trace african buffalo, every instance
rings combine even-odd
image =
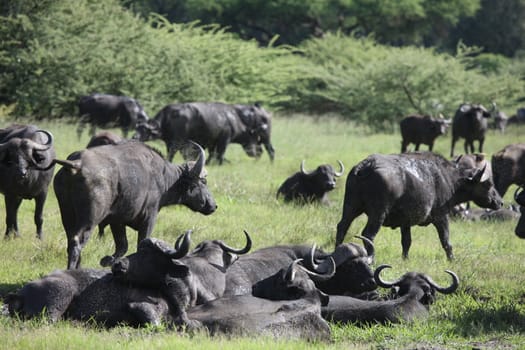
[[[339,245],[332,253],[328,254],[319,249],[315,249],[313,258],[318,262],[320,271],[326,270],[331,258],[336,262],[336,272],[330,279],[323,281],[316,281],[317,288],[328,294],[346,294],[357,295],[368,292],[373,291],[376,287],[370,266],[373,261],[374,251],[372,242],[368,242],[368,251],[362,247],[353,243]],[[240,256],[236,263],[231,266],[226,273],[226,288],[224,292],[224,296],[239,295],[250,293],[253,284],[274,274],[281,269],[289,265],[296,259],[305,259],[306,263],[310,263],[311,248],[305,245],[284,245],[263,248],[246,255]],[[312,269],[318,269],[312,266],[307,266]]]
[[[241,249],[235,249],[228,246],[223,242],[217,240],[200,242],[193,251],[188,254],[191,230],[187,232],[178,239],[175,249],[171,248],[164,242],[149,238],[140,242],[136,253],[117,259],[112,266],[112,273],[120,279],[138,285],[160,290],[168,300],[175,316],[175,323],[193,326],[186,316],[187,307],[213,300],[223,295],[225,288],[225,276],[227,269],[238,259],[237,254],[246,254],[251,248],[251,239],[245,230],[247,242],[245,247]]]
[[[501,150],[492,155],[491,162],[495,187],[502,197],[503,197],[511,184],[521,185],[525,184],[525,144],[520,143],[518,144],[511,144],[506,146]]]
[[[18,316],[25,319],[42,316],[51,321],[55,322],[62,318],[68,308],[75,297],[91,284],[110,273],[106,270],[80,269],[74,270],[57,270],[41,278],[28,283],[15,293],[8,294],[4,300],[5,303],[11,316]]]
[[[55,151],[53,145],[53,137],[48,131],[42,130],[33,125],[20,125],[16,124],[0,130],[0,193],[4,194],[6,211],[6,229],[5,234],[7,238],[11,232],[17,237],[19,234],[17,218],[18,210],[23,199],[35,199],[34,221],[38,238],[42,238],[43,209],[47,196],[48,188],[54,173],[54,167],[52,162],[55,157]]]
[[[137,123],[142,123],[148,120],[147,114],[137,100],[126,96],[118,96],[106,94],[95,93],[95,94],[80,97],[78,105],[79,109],[80,119],[77,131],[77,135],[80,140],[85,124],[91,124],[91,129],[90,134],[93,136],[97,127],[108,127],[117,126],[121,128],[125,138],[127,136],[129,129],[134,129]]]
[[[487,119],[491,117],[491,113],[483,106],[479,104],[473,104],[467,103],[461,105],[455,113],[452,124],[452,140],[450,156],[454,157],[454,148],[456,141],[460,138],[465,138],[464,148],[466,153],[474,153],[474,142],[476,139],[479,143],[478,151],[482,154],[485,135],[488,125]]]
[[[206,185],[204,164],[205,160],[204,151],[197,144],[200,154],[196,162],[189,162],[179,165],[175,165],[162,158],[160,154],[141,142],[128,142],[115,145],[108,145],[91,148],[76,152],[69,156],[67,160],[54,160],[64,167],[57,172],[54,181],[54,187],[60,209],[62,221],[68,240],[68,268],[79,268],[81,258],[81,251],[96,226],[109,224],[115,241],[115,254],[104,257],[101,261],[102,266],[109,266],[115,258],[122,256],[127,252],[128,244],[126,233],[126,225],[138,231],[138,242],[151,235],[158,212],[162,207],[175,204],[182,204],[194,211],[207,215],[215,212],[216,204]]]
[[[219,334],[257,336],[269,336],[277,338],[299,339],[317,341],[322,340],[326,341],[330,339],[330,327],[320,315],[320,307],[328,303],[329,297],[317,289],[310,277],[317,279],[329,278],[334,272],[335,267],[332,260],[330,269],[322,274],[311,271],[299,265],[300,259],[293,262],[287,267],[253,286],[252,294],[226,296],[204,304],[193,307],[188,310],[188,318],[200,322],[212,335]]]
[[[89,142],[86,147],[86,148],[90,148],[105,145],[111,144],[114,145],[120,143],[125,140],[118,135],[112,132],[108,131],[102,131],[92,136]]]
[[[424,144],[428,145],[430,151],[432,151],[435,140],[438,136],[445,134],[450,123],[450,120],[444,119],[441,115],[439,119],[428,115],[411,115],[404,118],[400,121],[400,129],[402,138],[401,153],[407,152],[407,146],[411,143],[415,144],[415,150],[418,151],[420,144]]]
[[[521,214],[515,229],[515,234],[519,237],[525,239],[525,214],[524,216],[525,210],[525,192],[521,186],[516,189],[516,190],[514,194],[514,198],[516,202],[520,205],[520,212]]]
[[[381,226],[401,229],[403,257],[407,259],[411,241],[411,226],[433,224],[438,232],[441,244],[449,260],[453,258],[452,247],[449,241],[449,233],[448,216],[454,206],[472,199],[478,206],[499,209],[502,205],[502,200],[493,185],[485,160],[479,162],[477,167],[466,166],[469,162],[460,160],[451,161],[431,152],[414,152],[389,155],[373,154],[354,166],[347,178],[342,216],[337,226],[336,245],[342,243],[351,224],[356,217],[364,213],[368,216],[368,221],[361,235],[373,241]]]
[[[452,282],[450,286],[446,287],[442,287],[435,283],[430,277],[425,274],[413,272],[409,272],[405,274],[397,280],[392,282],[387,282],[381,279],[379,275],[382,270],[389,267],[389,265],[380,265],[376,270],[374,274],[377,284],[384,288],[395,288],[395,291],[390,300],[362,300],[345,296],[331,296],[328,305],[321,307],[322,316],[329,321],[344,323],[350,322],[369,323],[376,322],[381,323],[409,321],[419,318],[423,318],[428,316],[429,305],[435,301],[435,291],[445,294],[451,294],[456,290],[459,284],[459,280],[456,274],[448,270],[445,271],[452,277]]]
[[[262,152],[261,144],[264,145],[272,161],[275,153],[270,140],[271,132],[271,115],[258,104],[249,105],[197,102],[192,103],[172,104],[166,106],[151,120],[137,125],[136,134],[132,137],[144,141],[160,138],[167,144],[167,159],[172,160],[176,152],[182,149],[190,140],[196,142],[209,151],[209,161],[216,159],[220,165],[224,160],[224,154],[229,142],[241,144],[247,154],[252,157],[259,157]]]
[[[297,203],[306,203],[319,202],[325,204],[329,204],[327,193],[335,188],[336,178],[341,176],[344,172],[344,166],[342,162],[338,160],[340,171],[336,172],[332,166],[328,164],[319,165],[314,171],[306,171],[304,167],[304,159],[300,167],[300,171],[287,178],[278,189],[276,197],[283,196],[285,202],[295,201]]]

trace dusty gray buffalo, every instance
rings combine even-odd
[[[335,267],[333,261],[329,270],[321,274],[307,269],[299,265],[299,259],[280,271],[253,286],[253,295],[249,294],[225,297],[188,309],[188,317],[199,322],[213,335],[218,334],[256,336],[254,337],[267,336],[276,338],[303,339],[316,341],[321,340],[326,341],[330,339],[330,328],[320,314],[320,307],[327,304],[329,298],[317,289],[311,278],[319,280],[329,278]]]
[[[394,292],[389,300],[375,300],[371,301],[358,299],[344,296],[330,296],[329,304],[321,308],[322,316],[326,319],[330,321],[346,323],[351,322],[369,323],[373,322],[384,323],[391,322],[395,323],[403,321],[409,321],[419,318],[424,318],[428,316],[429,307],[435,300],[435,293],[449,294],[453,293],[459,286],[459,280],[457,276],[453,271],[445,270],[452,278],[452,282],[450,286],[446,287],[441,287],[431,279],[428,275],[414,272],[408,272],[396,281],[388,282],[381,279],[379,275],[382,270],[391,266],[388,265],[380,265],[376,270],[374,274],[377,284],[381,287],[394,289]]]
[[[479,142],[478,152],[482,153],[485,136],[488,126],[488,119],[491,118],[491,113],[483,106],[479,104],[473,104],[467,103],[461,105],[455,113],[452,124],[452,139],[450,156],[454,157],[454,147],[456,142],[460,137],[465,139],[464,147],[465,153],[474,153],[474,140]]]
[[[159,138],[166,143],[168,154],[167,158],[171,161],[177,151],[182,150],[189,140],[194,141],[209,151],[209,161],[215,159],[221,164],[224,160],[224,154],[229,143],[236,143],[241,144],[247,154],[252,157],[259,157],[262,152],[261,145],[263,143],[272,161],[274,157],[274,150],[270,140],[271,132],[271,115],[258,104],[247,105],[216,103],[197,102],[193,103],[171,104],[165,107],[152,119],[145,123],[140,123],[136,129],[136,134],[132,137],[144,141]]]
[[[445,134],[450,124],[450,120],[444,119],[441,115],[439,119],[428,115],[411,115],[404,118],[400,121],[400,129],[402,138],[401,147],[401,153],[407,152],[407,146],[411,143],[415,144],[415,150],[418,151],[420,144],[428,145],[430,151],[432,151],[435,140],[438,136]]]
[[[313,253],[314,260],[319,263],[319,267],[309,266],[307,267],[321,271],[326,271],[331,260],[335,260],[336,272],[332,277],[326,280],[315,282],[318,288],[328,294],[343,294],[358,295],[372,291],[377,287],[373,278],[373,272],[370,266],[373,261],[374,252],[373,243],[368,241],[368,252],[363,247],[353,243],[341,244],[331,253],[326,253],[317,248]],[[236,263],[229,268],[226,274],[226,288],[224,292],[225,296],[238,295],[250,293],[253,284],[276,273],[281,269],[287,267],[296,259],[304,259],[308,264],[311,260],[311,247],[304,245],[284,245],[263,248],[246,255],[240,256]]]
[[[55,160],[64,167],[59,170],[54,179],[54,187],[60,209],[62,221],[68,240],[68,268],[79,268],[81,258],[81,250],[88,241],[93,229],[98,225],[110,225],[115,243],[115,253],[100,260],[103,266],[109,266],[115,258],[122,256],[127,252],[128,244],[126,233],[126,225],[138,231],[138,242],[151,235],[158,212],[162,207],[175,204],[183,204],[192,210],[207,215],[215,212],[216,204],[206,185],[204,164],[205,160],[204,151],[199,146],[200,154],[196,162],[191,161],[180,165],[175,165],[163,159],[159,153],[140,142],[127,142],[116,145],[108,145],[91,148],[76,152],[69,156],[67,160]]]
[[[525,184],[525,144],[511,144],[506,146],[501,150],[492,155],[491,162],[495,187],[502,197],[504,196],[510,185],[514,184],[521,185]]]
[[[525,214],[524,216],[525,210],[525,192],[522,187],[519,187],[515,192],[514,197],[515,201],[520,205],[520,210],[521,214],[516,227],[515,230],[515,234],[519,237],[525,239]]]
[[[277,197],[282,196],[286,202],[295,201],[299,203],[306,203],[319,202],[325,204],[329,203],[327,193],[335,188],[336,182],[336,178],[342,176],[344,172],[344,166],[342,162],[338,160],[340,171],[336,172],[332,166],[328,164],[319,165],[314,171],[306,171],[304,167],[304,159],[300,167],[300,172],[295,173],[284,181],[279,188],[277,192]]]
[[[91,125],[90,135],[94,136],[96,127],[110,127],[117,126],[121,128],[124,135],[126,138],[130,129],[134,129],[138,122],[142,123],[148,121],[148,116],[138,101],[132,98],[125,96],[118,96],[106,94],[95,93],[95,94],[80,97],[78,105],[79,109],[80,119],[77,131],[79,140],[86,123]]]
[[[196,326],[187,318],[186,311],[188,307],[215,299],[223,295],[225,288],[225,273],[237,259],[237,254],[246,254],[251,248],[251,239],[245,230],[247,242],[245,247],[241,249],[235,249],[218,240],[200,242],[193,251],[189,253],[190,238],[191,230],[187,232],[179,238],[174,249],[168,246],[165,242],[149,238],[140,242],[136,253],[117,259],[112,266],[112,271],[115,276],[122,280],[142,286],[156,289],[161,291],[168,301],[173,311],[175,323]]]
[[[448,216],[454,206],[460,203],[472,200],[479,206],[498,210],[502,205],[502,200],[494,187],[485,162],[476,167],[467,166],[468,162],[464,162],[460,160],[452,162],[439,155],[429,152],[415,152],[409,153],[389,155],[373,154],[354,166],[347,178],[342,216],[337,226],[336,245],[342,243],[351,224],[356,217],[364,213],[368,216],[368,221],[362,232],[363,236],[373,240],[382,226],[401,229],[401,241],[403,252],[403,257],[407,258],[411,243],[411,226],[433,224],[438,232],[441,244],[449,259],[453,258],[452,246],[449,241],[449,233]]]
[[[35,199],[34,221],[38,238],[42,238],[43,210],[47,196],[49,185],[53,176],[54,168],[52,162],[55,157],[52,134],[33,125],[13,125],[4,129],[0,129],[0,193],[4,194],[6,211],[6,238],[10,234],[19,235],[17,213],[23,199]]]

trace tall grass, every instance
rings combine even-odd
[[[451,237],[456,259],[449,263],[440,245],[437,233],[432,226],[413,228],[413,242],[409,260],[401,259],[400,231],[382,228],[376,238],[376,264],[390,263],[394,268],[385,271],[385,278],[392,279],[407,271],[427,272],[440,284],[449,284],[449,276],[443,271],[450,268],[460,276],[459,292],[448,296],[439,295],[437,303],[431,307],[430,319],[409,324],[359,326],[353,325],[333,325],[333,340],[327,344],[310,344],[299,341],[276,341],[258,338],[210,339],[204,335],[180,335],[162,328],[135,329],[120,327],[108,331],[67,321],[51,324],[41,320],[25,321],[0,316],[0,348],[21,349],[33,348],[42,349],[171,348],[237,348],[264,349],[339,348],[352,349],[375,348],[519,348],[525,341],[525,242],[514,235],[515,222],[496,223],[451,221]],[[154,232],[155,237],[171,242],[186,229],[194,228],[193,244],[205,239],[222,239],[232,245],[242,246],[244,242],[243,228],[252,234],[255,249],[279,243],[315,243],[329,251],[333,249],[336,225],[340,218],[344,189],[344,179],[352,166],[371,153],[398,153],[400,148],[400,136],[395,134],[370,134],[367,130],[336,118],[314,119],[301,116],[287,117],[274,116],[273,143],[277,154],[272,165],[265,153],[259,161],[248,158],[239,145],[230,145],[226,153],[227,162],[222,166],[208,166],[208,182],[218,204],[218,210],[210,216],[203,216],[178,206],[161,209]],[[20,238],[0,241],[0,297],[15,290],[27,282],[66,266],[66,241],[54,192],[51,187],[45,209],[44,238],[41,242],[35,236],[35,228],[32,222],[34,203],[24,200],[19,214]],[[286,177],[298,170],[302,159],[306,159],[306,168],[311,169],[322,163],[336,164],[338,158],[346,165],[345,175],[330,194],[331,206],[312,205],[308,206],[287,205],[275,198],[276,190]],[[55,134],[58,157],[63,158],[87,144],[88,136],[84,134],[80,141],[76,139],[75,126],[56,122],[42,122],[38,125],[48,129]],[[83,252],[83,266],[97,268],[101,257],[113,252],[114,246],[108,231],[104,238],[98,239],[94,233]],[[490,130],[484,147],[489,156],[507,144],[523,141],[523,128],[510,127],[504,136]],[[367,220],[363,215],[352,224],[346,240],[360,233]],[[450,135],[438,139],[435,146],[437,152],[448,155],[450,147]],[[136,248],[136,232],[129,229],[130,253]],[[512,203],[512,187],[504,199]],[[0,218],[4,218],[5,211],[3,202],[0,206]],[[154,147],[164,150],[164,144],[153,142]],[[174,162],[181,162],[178,154]]]

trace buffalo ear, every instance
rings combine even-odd
[[[169,271],[169,276],[175,278],[185,278],[189,276],[190,275],[190,271],[188,267],[183,263],[177,260],[173,259],[172,260],[172,265]]]

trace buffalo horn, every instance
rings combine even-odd
[[[314,281],[325,281],[331,278],[335,275],[336,269],[335,260],[331,257],[330,257],[326,260],[328,260],[328,266],[329,264],[327,271],[313,271],[303,266],[299,265],[297,266],[300,268],[305,272],[307,273],[310,278]],[[312,251],[315,250],[315,244],[312,250]]]
[[[204,167],[206,158],[205,153],[202,147],[198,144],[192,141],[188,141],[199,150],[199,156],[196,161],[195,164],[191,170],[191,175],[195,177],[199,178]]]
[[[377,285],[384,288],[390,288],[393,286],[397,285],[402,280],[401,278],[392,282],[385,281],[381,279],[380,274],[381,271],[386,268],[391,268],[391,266],[386,264],[381,264],[383,265],[378,266],[374,272],[374,281],[375,279]]]
[[[518,201],[518,199],[519,195],[523,192],[523,188],[520,186],[515,190],[514,195],[514,199],[519,205],[524,206],[525,206],[525,202],[523,203]]]
[[[369,239],[363,236],[354,236],[357,238],[363,241],[363,243],[368,243],[368,244],[365,249],[367,250],[368,257],[373,258],[375,254],[375,250],[373,242]]]
[[[311,172],[307,172],[304,167],[305,160],[302,160],[300,167],[300,169],[301,173],[305,175],[309,175],[310,173]]]
[[[187,230],[183,235],[179,236],[175,244],[175,249],[168,252],[167,253],[168,256],[172,259],[179,259],[187,255],[188,251],[189,251],[190,243],[191,242],[190,238],[192,231],[193,230]]]
[[[295,269],[299,262],[300,262],[304,259],[298,259],[294,260],[287,270],[284,276],[283,277],[284,281],[287,281],[292,282],[295,278],[296,271]]]
[[[252,241],[247,231],[245,229],[244,231],[247,241],[245,247],[240,249],[235,249],[228,246],[224,243],[223,242],[219,242],[220,247],[226,252],[237,254],[245,254],[249,252],[252,246]]]
[[[342,176],[344,172],[345,168],[343,164],[340,160],[337,160],[337,161],[339,164],[340,168],[340,172],[335,172],[335,176],[338,177]]]
[[[428,276],[425,276],[425,280],[437,291],[443,294],[450,294],[454,292],[458,288],[459,284],[459,279],[457,275],[453,272],[449,270],[445,270],[445,272],[452,276],[452,282],[450,286],[448,287],[441,287]]]
[[[47,137],[47,142],[41,145],[45,146],[48,146],[45,150],[49,149],[53,143],[53,135],[48,131],[41,129],[37,130],[36,132],[44,133]]]

